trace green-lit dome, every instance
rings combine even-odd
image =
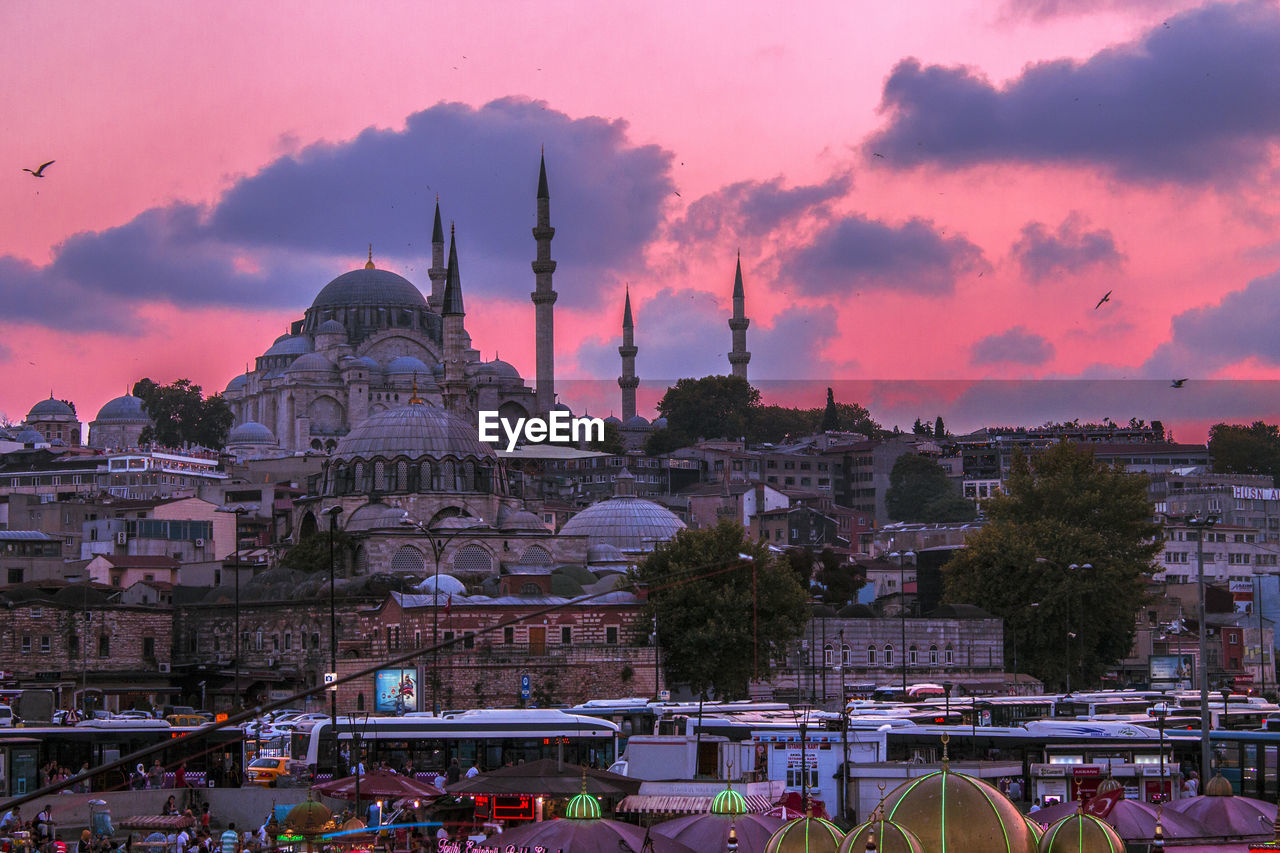
[[[712,814],[733,815],[747,814],[748,808],[745,798],[739,793],[728,787],[726,790],[719,793],[713,799],[710,810]]]
[[[285,828],[292,833],[306,837],[312,837],[320,834],[326,827],[332,823],[332,812],[321,803],[315,801],[307,800],[293,807],[287,814],[285,820]]]
[[[886,797],[883,807],[887,818],[913,832],[930,853],[1032,853],[1036,848],[1036,840],[1020,810],[994,787],[977,778],[943,769],[904,783]]]
[[[1030,816],[1024,816],[1024,820],[1032,834],[1034,839],[1038,843],[1043,836],[1045,831],[1044,827],[1043,827]]]
[[[1078,813],[1063,818],[1050,826],[1044,833],[1039,843],[1039,853],[1124,853],[1126,848],[1123,840],[1111,826],[1098,818],[1088,814]]]
[[[811,817],[804,817],[792,820],[780,827],[770,838],[765,848],[765,853],[837,853],[845,836],[832,822],[821,818]]]
[[[570,799],[565,809],[564,817],[568,819],[581,820],[593,820],[602,818],[602,812],[598,800],[594,797],[584,792],[577,795]]]
[[[924,853],[924,847],[914,833],[889,820],[875,820],[855,827],[845,838],[839,849],[839,853],[862,853],[872,848],[878,853]],[[868,839],[874,839],[875,844],[874,848],[868,847]]]

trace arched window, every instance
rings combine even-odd
[[[938,663],[938,648],[936,644],[930,645],[929,654],[929,664],[935,667]]]
[[[364,575],[368,573],[368,551],[362,544],[357,550],[355,557],[355,570],[357,574]]]
[[[347,490],[346,476],[347,472],[345,464],[339,463],[333,468],[333,481],[331,485],[331,494],[339,495],[344,494]]]
[[[357,710],[362,711],[365,709],[365,700],[363,692],[359,692],[357,696],[356,706]]]
[[[888,665],[893,665],[893,652],[894,652],[892,644],[886,644],[883,649],[884,659],[884,663]]]
[[[423,461],[419,467],[419,477],[418,492],[424,492],[431,491],[436,488],[432,478],[432,467],[430,461]]]
[[[867,663],[873,665],[876,663],[877,657],[877,649],[875,645],[869,645],[867,649]]]
[[[382,491],[388,491],[388,486],[386,479],[386,466],[383,460],[379,459],[374,461],[373,465],[373,469],[375,489]]]
[[[403,546],[396,552],[391,561],[390,566],[391,572],[405,574],[421,574],[425,567],[425,558],[422,552],[411,546]]]
[[[475,465],[473,461],[467,460],[463,466],[463,477],[461,489],[465,491],[475,491]]]
[[[409,472],[407,460],[399,460],[396,464],[396,477],[392,490],[399,491],[407,491],[409,487]]]
[[[441,477],[441,488],[445,491],[458,491],[456,464],[453,459],[445,459],[441,465],[442,472]]]
[[[552,554],[545,548],[539,545],[532,545],[526,549],[521,556],[520,561],[522,565],[552,565],[554,561]]]
[[[841,664],[847,667],[851,664],[851,647],[847,644],[842,644],[841,649]]]
[[[454,574],[487,574],[493,571],[492,557],[483,547],[473,544],[467,544],[454,553],[452,561],[452,566]]]
[[[951,644],[948,644],[944,651],[944,661],[945,665],[950,666],[954,664],[954,652]]]
[[[909,648],[908,664],[913,666],[918,665],[918,651],[916,645],[911,645]]]
[[[357,461],[354,465],[354,479],[355,481],[354,490],[360,492],[365,492],[369,491],[369,484],[366,475],[366,467],[364,461]]]
[[[823,651],[823,664],[825,667],[829,667],[833,665],[833,652],[834,650],[832,644],[825,644]]]

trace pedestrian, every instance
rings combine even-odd
[[[153,789],[162,789],[164,780],[164,769],[159,759],[155,759],[152,766],[147,773],[148,779],[148,788]]]
[[[1015,778],[1010,782],[1009,789],[1009,797],[1013,802],[1018,803],[1022,801],[1022,784],[1020,779]]]
[[[89,793],[91,790],[91,778],[84,778],[78,785],[78,793]],[[89,772],[90,768],[88,761],[82,762],[81,767],[77,773],[77,775],[83,775]]]
[[[185,780],[186,773],[185,762],[178,765],[175,771],[175,777],[174,788],[187,788],[186,778]]]
[[[86,829],[82,831],[79,842],[77,844],[75,853],[93,853],[92,837],[90,830]]]
[[[446,774],[446,784],[451,785],[458,782],[461,777],[461,770],[458,757],[452,758]]]
[[[465,777],[469,779],[479,775],[480,771],[477,764],[472,764],[466,772]]]
[[[147,777],[145,766],[140,762],[136,768],[130,779],[131,787],[135,790],[141,790],[146,787]]]
[[[239,836],[236,830],[235,822],[230,822],[226,830],[221,834],[220,841],[220,849],[219,853],[237,853],[239,841]]]
[[[1198,773],[1192,770],[1190,774],[1183,784],[1182,789],[1187,797],[1195,797],[1198,793]]]
[[[6,812],[0,819],[0,831],[15,831],[21,824],[20,807],[16,807]]]
[[[200,818],[200,826],[203,832],[207,834],[210,832],[210,825],[211,817],[210,806],[208,802],[205,802],[202,807],[202,810]]]
[[[42,847],[52,840],[53,833],[52,814],[52,804],[47,804],[36,816],[34,823],[35,836],[38,845]]]
[[[175,839],[174,853],[186,853],[191,843],[192,839],[185,827],[180,829]]]
[[[1037,797],[1034,801],[1030,809],[1029,808],[1029,813],[1034,813],[1038,812],[1041,808],[1041,800]]]

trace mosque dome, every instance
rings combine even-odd
[[[621,550],[614,546],[609,544],[595,544],[589,546],[587,550],[587,563],[602,563],[625,562],[627,559],[625,554]]]
[[[622,429],[635,430],[648,430],[652,428],[649,421],[642,416],[637,414],[625,421],[622,425]]]
[[[505,378],[510,378],[517,379],[521,378],[519,373],[513,365],[505,361],[496,358],[491,362],[487,363],[495,375]]]
[[[46,400],[42,400],[34,405],[27,416],[27,421],[33,421],[55,417],[75,417],[75,413],[70,406],[60,400],[56,400],[52,396]]]
[[[309,338],[301,335],[291,336],[280,337],[268,350],[263,353],[263,357],[291,355],[300,355],[312,351],[312,343]]]
[[[1234,792],[1231,782],[1219,773],[1214,775],[1206,784],[1203,792],[1205,796],[1214,797],[1229,797],[1234,796]]]
[[[315,334],[320,335],[340,335],[345,336],[347,333],[346,327],[340,322],[333,319],[325,321],[316,328]]]
[[[651,549],[654,543],[670,539],[686,526],[675,514],[656,503],[639,497],[619,496],[592,505],[580,511],[569,519],[561,529],[560,534],[587,536],[588,547],[595,545],[611,545],[621,550],[638,551]]]
[[[309,352],[296,359],[285,369],[286,373],[309,371],[318,372],[332,372],[335,368],[334,364],[324,355],[314,352]]]
[[[1123,853],[1126,849],[1125,843],[1118,833],[1107,823],[1092,815],[1078,813],[1064,817],[1047,828],[1040,840],[1038,848],[1039,853]]]
[[[250,421],[236,426],[228,433],[227,445],[263,444],[276,445],[276,438],[268,427],[260,423]]]
[[[738,792],[726,787],[726,790],[719,793],[713,798],[710,810],[711,814],[734,815],[745,815],[749,810],[745,798]]]
[[[28,428],[18,432],[15,438],[16,441],[25,444],[34,444],[46,442],[44,436],[32,429]]]
[[[404,516],[404,510],[381,503],[370,503],[356,509],[346,521],[343,527],[344,531],[353,532],[381,529],[405,529],[401,522]]]
[[[584,791],[570,799],[565,808],[563,818],[577,820],[593,820],[602,818],[601,808],[597,799]]]
[[[855,827],[846,836],[839,849],[839,853],[865,853],[868,849],[868,839],[873,837],[875,853],[924,853],[924,847],[915,834],[896,823],[888,820],[874,820]]]
[[[230,393],[238,392],[245,389],[248,383],[248,377],[244,374],[240,374],[231,380],[226,387],[225,392]]]
[[[613,424],[619,426],[623,425],[621,420],[615,416],[611,415],[604,419],[606,424]]]
[[[286,829],[305,837],[311,837],[319,835],[325,828],[332,825],[333,819],[331,811],[321,803],[308,800],[295,806],[289,810],[285,818],[285,825]]]
[[[660,417],[653,420],[651,423],[652,428],[656,430],[668,428],[668,421],[666,417]]]
[[[496,518],[496,527],[503,532],[512,532],[527,531],[543,533],[547,533],[547,527],[538,516],[526,510],[520,510],[510,511],[504,506]]]
[[[341,361],[340,367],[343,370],[362,368],[369,371],[381,371],[383,368],[377,361],[367,356],[360,356],[358,357],[344,357]]]
[[[1031,853],[1036,850],[1036,842],[1019,809],[995,788],[979,779],[951,771],[943,761],[945,768],[904,783],[886,797],[883,808],[884,816],[914,833],[926,850],[968,850],[996,853]]]
[[[334,455],[336,460],[381,457],[389,459],[400,456],[415,460],[425,457],[434,459],[471,457],[496,461],[496,456],[491,446],[479,441],[475,427],[469,422],[438,407],[421,402],[376,413],[364,420],[338,442]]]
[[[124,395],[108,402],[99,410],[95,423],[125,423],[150,424],[152,419],[145,413],[143,399],[130,395]]]
[[[384,370],[387,375],[431,375],[431,369],[421,360],[412,356],[400,356],[390,361]]]
[[[417,287],[401,276],[388,270],[366,267],[342,274],[327,284],[320,292],[312,303],[312,309],[367,306],[397,306],[421,308],[426,306],[426,301]]]
[[[814,817],[805,817],[791,820],[774,832],[765,847],[765,853],[837,853],[845,836],[835,825],[825,819]]]

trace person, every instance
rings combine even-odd
[[[145,766],[141,763],[139,763],[131,777],[131,787],[135,790],[143,790],[146,786],[147,776]]]
[[[91,790],[91,779],[87,778],[78,784],[78,793],[89,793]],[[77,775],[82,775],[90,771],[89,761],[82,762],[81,767],[77,773]]]
[[[185,762],[178,765],[175,771],[175,780],[174,787],[179,789],[188,787],[184,776],[186,775]]]
[[[1038,812],[1041,808],[1041,802],[1040,798],[1035,798],[1034,802],[1029,810],[1029,813],[1034,813]]]
[[[367,826],[381,826],[381,808],[380,801],[375,800],[370,803],[367,810]]]
[[[457,783],[461,777],[461,770],[458,757],[454,757],[451,761],[446,774],[446,784],[451,785]]]
[[[80,839],[76,847],[76,853],[93,853],[93,849],[92,838],[90,830],[86,829],[81,832]]]
[[[1198,795],[1198,772],[1192,771],[1189,776],[1184,782],[1183,786],[1183,790],[1188,797],[1192,797]]]
[[[173,849],[174,853],[186,853],[192,839],[185,828],[180,828],[175,838],[175,844]]]
[[[21,822],[20,807],[15,807],[4,814],[0,819],[0,831],[13,831],[21,826]]]
[[[148,783],[147,787],[150,789],[162,789],[164,780],[164,769],[159,759],[155,759],[152,766],[147,773],[148,779]]]
[[[205,802],[202,807],[202,810],[200,818],[200,827],[207,835],[210,831],[210,825],[211,817],[210,806],[208,802]]]
[[[1017,803],[1022,800],[1022,784],[1020,779],[1015,778],[1010,782],[1009,789],[1009,797],[1013,802]]]
[[[408,758],[405,763],[402,769],[403,775],[410,778],[415,778],[416,771],[413,760],[412,758]]]
[[[53,835],[52,814],[52,804],[46,804],[44,808],[37,814],[34,823],[35,836],[38,844],[42,846],[46,844],[51,840]]]
[[[220,849],[219,853],[237,853],[239,840],[239,836],[236,830],[236,826],[234,822],[230,822],[227,829],[220,835]]]
[[[473,763],[468,769],[465,774],[465,777],[469,779],[479,775],[478,763]]]
[[[178,814],[174,795],[170,795],[164,804],[161,814],[164,816],[172,816]]]
[[[442,824],[436,833],[437,849],[442,849],[445,844],[449,841],[449,834],[443,824]]]

